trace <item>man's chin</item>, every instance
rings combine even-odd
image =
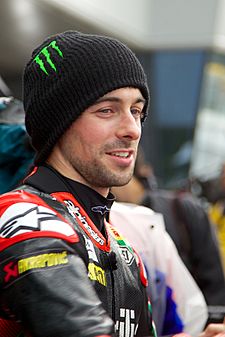
[[[115,187],[118,187],[127,185],[130,181],[132,178],[132,174],[130,178],[130,176],[126,178],[123,178],[123,179],[120,177],[121,178],[114,182],[115,183],[111,186]]]
[[[133,170],[127,170],[125,173],[125,170],[118,171],[106,169],[105,168],[104,175],[102,171],[101,180],[103,181],[99,182],[99,186],[103,187],[104,186],[110,187],[110,188],[115,186],[116,187],[123,186],[129,183],[133,176]],[[95,182],[97,182],[96,179]]]

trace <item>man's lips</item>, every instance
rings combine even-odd
[[[132,150],[117,150],[113,151],[107,152],[108,155],[117,157],[122,158],[127,158],[131,157],[131,155],[135,152]]]

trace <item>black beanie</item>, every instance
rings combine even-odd
[[[36,151],[35,164],[41,164],[47,159],[54,146],[62,135],[83,111],[93,104],[99,98],[113,90],[124,87],[132,87],[139,88],[146,102],[143,121],[147,114],[149,99],[149,94],[146,76],[140,63],[132,51],[126,46],[117,40],[109,37],[97,35],[84,34],[76,31],[67,31],[49,37],[39,46],[33,51],[31,59],[27,64],[24,71],[23,86],[23,97],[25,113],[25,124],[33,146]]]

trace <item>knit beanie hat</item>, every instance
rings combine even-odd
[[[119,41],[113,38],[97,35],[84,34],[76,31],[67,31],[49,37],[39,46],[33,51],[31,59],[27,64],[24,71],[23,86],[23,93],[24,109],[26,114],[25,119],[26,128],[31,140],[32,145],[36,151],[35,164],[41,164],[47,159],[54,146],[62,135],[84,110],[96,102],[96,100],[113,90],[128,86],[132,87],[139,88],[146,101],[143,121],[147,113],[149,98],[149,94],[146,76],[140,63],[135,55],[129,48]]]

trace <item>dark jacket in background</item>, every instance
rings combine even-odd
[[[154,211],[162,213],[164,217],[166,229],[172,238],[182,259],[196,281],[202,291],[209,306],[225,306],[225,282],[218,245],[216,237],[205,210],[198,199],[189,193],[182,193],[178,194],[174,192],[162,190],[156,190],[147,192],[142,204],[153,209]]]

